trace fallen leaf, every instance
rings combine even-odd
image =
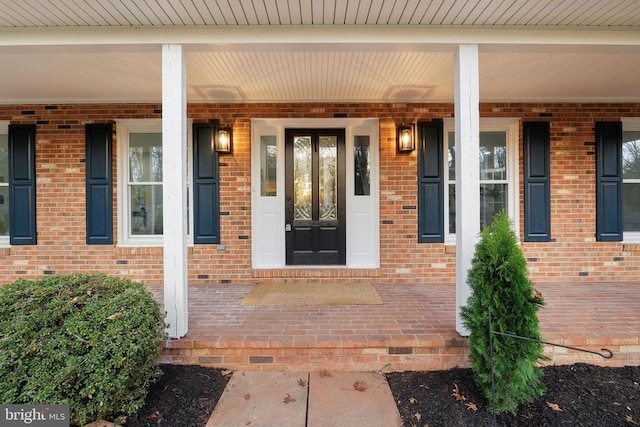
[[[421,419],[422,415],[419,413],[417,411],[414,415],[414,416],[419,422]]]
[[[363,381],[356,381],[354,384],[354,389],[361,392],[366,391],[367,387],[366,383]]]
[[[159,411],[154,411],[154,412],[147,417],[147,418],[155,420],[156,419],[160,416],[160,415]]]
[[[115,320],[117,318],[123,317],[123,313],[121,312],[117,312],[107,317],[107,320]]]
[[[287,392],[287,394],[283,401],[286,404],[292,403],[296,401],[296,399],[291,396]]]
[[[461,394],[460,394],[458,386],[454,383],[453,395],[456,399],[458,401],[465,401],[466,399],[466,397]]]
[[[635,425],[639,425],[630,415],[626,415],[628,416],[625,416],[625,422],[629,424]]]
[[[464,404],[466,405],[468,410],[477,411],[478,409],[476,404],[472,402],[468,402]]]
[[[306,385],[306,381],[302,379],[299,379],[298,381],[298,385],[302,387],[305,387]]]
[[[418,400],[412,397],[410,399],[409,397],[409,401],[411,404],[415,404],[418,403]]]
[[[248,393],[244,395],[244,399],[248,401],[249,400],[251,399],[251,395]]]
[[[325,369],[320,372],[320,377],[330,377],[332,376],[330,372]]]
[[[554,411],[562,411],[562,410],[559,406],[559,405],[554,403],[546,402],[547,406],[553,410]]]
[[[231,377],[233,373],[233,371],[231,370],[225,370],[221,373],[224,378],[228,381]]]
[[[79,297],[77,296],[75,297],[71,300],[72,305],[73,304],[75,304],[79,301]]]

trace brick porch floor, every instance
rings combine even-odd
[[[317,371],[321,370],[368,371],[436,370],[468,365],[466,340],[455,333],[454,310],[454,285],[413,284],[409,285],[374,285],[384,303],[380,305],[357,306],[289,307],[257,307],[241,306],[241,300],[254,285],[192,285],[189,290],[189,332],[184,338],[165,342],[162,363],[195,364],[241,370]],[[606,360],[597,356],[557,347],[544,346],[551,363],[560,364],[583,362],[612,366],[640,365],[640,283],[556,283],[537,285],[548,305],[538,313],[544,340],[599,351],[603,346],[615,352],[613,359]],[[162,287],[150,286],[157,299],[162,300]]]

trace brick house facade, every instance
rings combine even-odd
[[[187,117],[197,123],[216,118],[233,122],[234,149],[232,155],[220,156],[220,244],[188,246],[188,283],[256,283],[283,280],[341,281],[348,277],[384,284],[420,283],[439,283],[447,285],[455,282],[455,245],[444,243],[418,243],[417,175],[418,149],[408,155],[396,153],[396,123],[425,121],[453,117],[454,104],[308,103],[284,104],[188,104]],[[353,118],[375,118],[379,120],[380,160],[380,268],[340,269],[252,269],[251,187],[251,118],[330,118],[338,116]],[[519,119],[518,160],[519,233],[533,282],[640,280],[640,243],[596,241],[596,180],[595,123],[640,117],[640,104],[606,103],[572,104],[480,103],[480,119],[506,117]],[[113,221],[115,229],[119,220],[117,206],[123,196],[118,193],[117,120],[162,118],[162,104],[124,104],[48,105],[5,105],[0,107],[0,122],[15,124],[32,124],[36,125],[35,164],[36,180],[37,244],[0,247],[0,269],[3,282],[46,275],[96,270],[153,284],[163,282],[163,247],[122,247],[116,234],[112,245],[88,245],[85,241],[86,220],[85,203],[85,124],[116,122],[113,140]],[[551,242],[524,242],[524,228],[522,122],[547,121],[550,126],[550,196]]]

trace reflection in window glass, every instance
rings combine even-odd
[[[506,131],[481,131],[480,136],[479,158],[480,186],[480,217],[481,227],[490,225],[494,216],[499,212],[507,210],[508,179],[507,174],[507,148]],[[454,234],[456,230],[455,213],[455,132],[448,132],[447,154],[448,170],[448,186],[449,198],[448,202],[449,212],[449,233]]]
[[[277,155],[276,136],[261,136],[260,140],[261,154],[260,160],[261,170],[261,196],[276,196],[277,194],[276,184],[277,164]]]
[[[319,142],[319,219],[324,220],[333,220],[337,219],[337,138],[334,136],[320,136]]]
[[[622,157],[623,179],[623,217],[624,231],[640,231],[640,131],[623,131]]]
[[[163,207],[162,184],[162,137],[161,133],[145,134],[135,134],[131,133],[129,144],[129,200],[131,211],[130,231],[131,235],[163,235]]]
[[[308,220],[312,219],[312,151],[312,143],[310,135],[301,137],[295,137],[294,144],[293,172],[294,176],[294,220]]]
[[[0,236],[9,236],[9,177],[8,168],[9,164],[8,159],[8,134],[0,134]]]
[[[354,171],[355,195],[370,195],[370,137],[368,136],[355,136],[354,143]]]

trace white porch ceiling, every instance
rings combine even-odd
[[[186,49],[189,102],[450,102],[453,98],[453,50],[456,42],[477,42],[480,46],[481,101],[638,101],[640,97],[640,1],[631,0],[297,0],[0,0],[0,103],[99,102],[161,102],[161,43],[184,43]],[[532,35],[515,42],[509,38],[515,34]],[[589,34],[608,41],[590,43]],[[317,30],[311,37],[308,30]]]

